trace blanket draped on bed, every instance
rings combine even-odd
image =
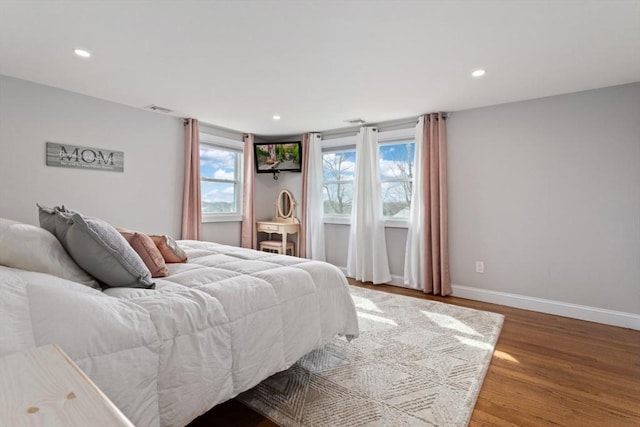
[[[358,333],[357,317],[344,275],[337,268],[326,263],[205,242],[180,241],[190,260],[184,264],[168,264],[170,276],[156,280],[156,289],[111,288],[103,292],[49,275],[0,267],[0,355],[51,343],[58,344],[122,411],[135,425],[154,426],[183,426],[212,407],[254,386],[270,375],[288,368],[306,353],[323,345],[337,334],[355,337]]]

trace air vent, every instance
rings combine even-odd
[[[164,113],[166,114],[171,113],[174,111],[173,110],[155,105],[153,104],[152,104],[145,107],[143,108],[158,112]]]
[[[345,120],[344,121],[350,124],[357,125],[365,124],[366,122],[366,121],[360,118],[355,118],[357,119]]]

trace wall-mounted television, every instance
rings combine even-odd
[[[296,172],[301,172],[301,159],[302,149],[300,140],[295,142],[258,143],[254,143],[254,154],[256,173],[262,173]]]

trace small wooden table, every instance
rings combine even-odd
[[[263,232],[269,234],[269,239],[271,239],[271,234],[281,234],[282,236],[283,253],[286,253],[287,234],[296,234],[295,256],[299,256],[299,224],[296,219],[296,222],[265,221],[256,221],[256,233]],[[257,242],[257,235],[256,240]]]
[[[0,357],[0,425],[13,426],[118,426],[135,427],[108,398],[78,367],[57,345],[48,345]]]

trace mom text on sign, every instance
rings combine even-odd
[[[46,142],[46,166],[93,169],[120,172],[124,171],[124,152],[98,148]]]

